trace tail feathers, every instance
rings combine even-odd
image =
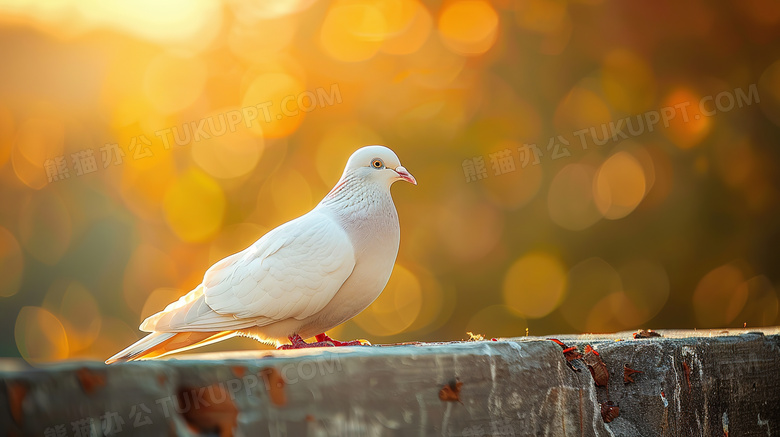
[[[111,364],[116,362],[129,361],[139,358],[148,352],[154,350],[170,340],[178,334],[176,333],[164,333],[154,332],[141,339],[118,353],[107,360],[106,359],[106,364]]]
[[[112,363],[130,361],[142,358],[149,358],[158,357],[172,353],[183,351],[202,346],[226,339],[236,335],[235,331],[225,331],[221,332],[182,332],[178,333],[170,332],[153,332],[105,361],[107,365]]]

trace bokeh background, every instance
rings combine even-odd
[[[146,1],[0,1],[0,8],[0,353],[36,363],[69,358],[105,358],[140,337],[139,322],[198,284],[210,264],[251,244],[268,230],[312,208],[336,182],[351,151],[364,144],[389,144],[420,183],[393,187],[402,227],[401,249],[391,282],[377,302],[359,316],[330,333],[338,339],[366,338],[375,343],[464,339],[468,330],[488,337],[629,330],[639,328],[722,328],[778,324],[779,275],[780,3],[773,0],[619,2],[606,0],[433,1],[399,0],[317,2],[228,0]],[[687,109],[666,124],[636,124],[675,105]],[[605,141],[600,127],[634,116],[633,133],[618,123],[614,140]],[[267,347],[238,338],[210,349]],[[583,147],[576,132],[591,128],[597,135]]]

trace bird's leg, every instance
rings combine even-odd
[[[359,346],[372,345],[366,340],[358,340],[348,341],[344,342],[333,339],[326,334],[322,333],[315,336],[316,340],[319,342],[329,342],[336,346]]]
[[[323,341],[317,338],[318,341],[313,343],[306,343],[298,334],[294,334],[288,337],[291,343],[292,344],[286,345],[281,345],[276,349],[281,349],[283,350],[305,348],[320,347],[332,347],[336,344],[330,341]]]

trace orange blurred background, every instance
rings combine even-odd
[[[752,327],[777,324],[780,248],[778,141],[780,129],[780,4],[772,0],[619,2],[604,0],[436,1],[398,0],[317,2],[310,0],[259,2],[247,0],[1,2],[0,7],[0,176],[2,180],[0,229],[0,356],[21,356],[33,363],[70,358],[103,359],[140,337],[139,322],[198,284],[211,263],[242,249],[274,227],[311,209],[336,182],[351,151],[365,144],[387,144],[421,183],[393,187],[402,227],[401,249],[391,282],[374,306],[329,334],[341,339],[366,338],[375,343],[463,339],[469,330],[489,337],[662,328]],[[209,350],[266,347],[243,338],[212,346]]]

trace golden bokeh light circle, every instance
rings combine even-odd
[[[143,87],[145,97],[156,110],[163,114],[171,114],[188,107],[202,94],[207,78],[207,68],[203,61],[195,57],[179,57],[163,53],[152,59],[147,67],[144,78]]]
[[[80,282],[67,279],[61,279],[52,284],[46,294],[42,307],[57,316],[66,332],[69,348],[69,356],[80,356],[92,345],[99,335],[102,324],[102,314],[97,301],[91,292]]]
[[[647,186],[643,167],[629,152],[619,151],[607,159],[598,170],[593,185],[593,198],[598,209],[606,219],[620,219],[630,214],[639,204],[645,196]]]
[[[389,10],[386,14],[388,36],[381,47],[381,52],[397,55],[404,55],[416,52],[425,42],[431,33],[433,20],[429,11],[417,0],[406,0],[392,1],[382,2]]]
[[[495,44],[499,29],[499,18],[497,13],[489,2],[478,0],[461,0],[447,4],[441,12],[438,21],[438,28],[442,41],[447,48],[458,54],[470,56],[484,54]]]
[[[414,323],[421,311],[423,299],[422,295],[423,291],[419,280],[413,272],[406,268],[397,264],[389,281],[379,298],[365,310],[352,319],[359,327],[369,334],[377,336],[391,336],[401,333]]]
[[[584,164],[569,164],[560,170],[553,179],[550,185],[547,198],[549,215],[553,222],[566,229],[577,231],[586,229],[600,220],[602,216],[595,204],[592,187],[595,170],[591,166]]]
[[[355,62],[364,61],[374,56],[379,50],[387,34],[387,24],[384,16],[379,8],[371,2],[362,1],[354,2],[337,2],[330,7],[321,28],[319,39],[324,52],[337,60],[345,62]]]
[[[251,172],[256,167],[262,156],[264,149],[264,141],[262,137],[251,136],[241,132],[231,132],[227,129],[224,134],[193,143],[191,147],[191,152],[193,160],[198,166],[211,176],[220,179],[230,179],[244,176]],[[225,112],[211,115],[208,119],[212,120],[216,118],[225,117]],[[226,125],[224,128],[229,129]]]
[[[507,306],[524,318],[540,318],[546,316],[556,309],[565,296],[566,286],[566,270],[558,258],[544,252],[530,252],[515,260],[506,273],[503,282],[503,298]]]
[[[296,131],[302,122],[308,110],[323,102],[317,93],[312,94],[319,100],[310,101],[303,82],[298,78],[286,72],[265,72],[257,75],[249,84],[242,98],[241,109],[243,125],[247,127],[249,132],[255,136],[269,138],[279,138],[287,136]]]
[[[707,137],[712,129],[712,121],[710,112],[715,110],[712,102],[708,103],[700,93],[688,87],[678,87],[667,94],[661,106],[665,108],[668,119],[665,123],[663,116],[658,124],[653,127],[659,130],[678,147],[682,149],[688,149],[696,146]]]
[[[23,306],[17,316],[14,331],[16,345],[22,357],[27,361],[34,364],[62,360],[69,356],[69,346],[67,334],[63,325],[57,317],[46,309],[36,306]]]

